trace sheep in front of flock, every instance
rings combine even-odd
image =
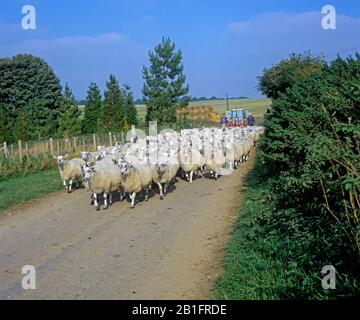
[[[159,159],[153,167],[153,182],[157,184],[159,188],[160,196],[161,201],[164,195],[166,195],[169,185],[172,181],[174,183],[177,172],[178,172],[179,166],[177,159],[174,157],[167,156],[163,159]]]
[[[117,164],[120,169],[120,172],[122,180],[122,186],[123,192],[128,193],[130,197],[131,203],[131,208],[134,208],[136,198],[136,194],[143,190],[146,192],[145,197],[145,201],[149,200],[148,199],[148,190],[150,189],[153,179],[153,173],[150,166],[146,164],[139,164],[133,165],[128,162],[124,160],[122,161],[117,161]]]
[[[120,191],[120,202],[122,199],[123,194],[122,191],[122,180],[119,166],[103,164],[100,162],[92,166],[87,166],[83,167],[84,173],[84,183],[88,191],[91,191],[92,197],[92,202],[95,206],[96,210],[100,210],[100,206],[98,200],[98,194],[103,194],[104,200],[104,204],[103,209],[107,209],[112,203],[112,192]]]

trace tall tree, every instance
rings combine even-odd
[[[259,82],[258,89],[265,95],[270,98],[277,99],[281,93],[285,93],[287,89],[292,87],[297,82],[303,80],[315,71],[320,69],[324,64],[323,58],[319,56],[313,56],[309,51],[304,53],[292,53],[288,59],[283,59],[277,64],[268,69],[265,68],[261,76],[258,77]]]
[[[143,73],[144,85],[142,90],[147,110],[146,121],[156,120],[161,124],[168,123],[172,123],[176,121],[176,108],[181,107],[188,106],[189,99],[182,99],[189,91],[189,86],[185,84],[186,78],[183,72],[182,55],[181,50],[175,51],[175,44],[169,39],[163,38],[161,43],[155,47],[154,52],[149,52],[150,68],[143,66]]]
[[[124,90],[125,102],[126,117],[126,121],[128,125],[136,125],[138,124],[137,119],[137,111],[135,106],[133,94],[129,85],[127,84],[125,84],[123,90]]]
[[[60,131],[63,136],[72,137],[81,134],[81,118],[80,120],[81,113],[79,109],[75,98],[70,88],[66,82],[64,90],[62,107],[59,121],[60,125]]]
[[[87,134],[93,133],[101,131],[100,125],[102,121],[101,122],[102,107],[101,94],[99,89],[96,83],[92,82],[89,87],[87,93],[84,112],[83,125],[83,132]]]
[[[0,59],[0,102],[7,106],[9,119],[11,123],[15,123],[18,117],[26,112],[27,120],[35,125],[29,135],[31,136],[44,135],[48,136],[54,134],[58,126],[57,117],[58,119],[58,112],[61,106],[61,90],[60,81],[51,68],[45,61],[37,57],[27,54],[20,54],[10,58],[4,58]],[[17,140],[16,135],[12,134],[8,136]]]
[[[115,132],[123,130],[123,128],[126,122],[126,115],[124,105],[125,105],[125,101],[123,93],[119,86],[118,82],[114,75],[110,75],[109,79],[106,83],[106,90],[104,93],[103,118],[103,125],[105,131],[111,131]]]

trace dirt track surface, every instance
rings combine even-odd
[[[211,289],[213,282],[221,271],[221,262],[223,251],[236,218],[245,178],[252,166],[254,155],[253,149],[249,161],[243,164],[230,176],[220,177],[218,181],[202,178],[196,179],[192,185],[179,179],[174,190],[167,195],[162,202],[156,194],[147,202],[140,202],[130,211],[128,201],[116,202],[107,210],[96,211],[90,204],[89,193],[82,189],[68,195],[64,190],[50,194],[45,198],[31,201],[23,205],[13,207],[0,214],[0,299],[211,299]],[[33,265],[36,269],[36,290],[23,290],[21,284],[22,277],[21,270],[24,265]]]

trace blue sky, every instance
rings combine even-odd
[[[301,1],[279,0],[224,0],[220,1],[210,0],[105,0],[101,1],[81,0],[74,1],[36,0],[19,1],[15,0],[0,0],[0,57],[9,56],[19,53],[30,53],[42,57],[51,65],[63,84],[67,81],[78,99],[85,97],[87,88],[90,82],[95,81],[103,91],[109,73],[115,74],[120,83],[129,83],[137,97],[141,97],[141,90],[143,83],[141,75],[142,66],[148,63],[148,52],[161,40],[162,36],[170,37],[182,51],[185,71],[192,96],[215,96],[224,97],[227,92],[231,96],[241,96],[258,97],[262,95],[256,90],[257,82],[256,78],[264,68],[288,56],[291,51],[302,52],[309,49],[314,53],[325,53],[328,60],[336,57],[335,53],[341,52],[343,56],[353,54],[355,50],[343,51],[360,46],[360,0],[309,0]],[[37,30],[22,30],[21,25],[21,7],[30,3],[36,8]],[[332,4],[336,8],[337,30],[325,30],[321,28],[322,6]]]

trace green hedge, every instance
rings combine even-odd
[[[271,115],[265,116],[265,133],[259,145],[255,183],[250,184],[235,232],[225,260],[225,273],[217,282],[215,295],[222,298],[317,299],[336,299],[360,295],[360,146],[360,55],[344,60],[339,58],[314,72],[306,78],[297,81],[273,102]],[[327,264],[336,268],[336,290],[323,290],[321,284],[321,270]]]

